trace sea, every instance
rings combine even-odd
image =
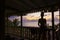
[[[38,25],[38,21],[23,21],[22,23],[24,28],[24,26],[27,27],[40,27]],[[50,26],[52,26],[52,21],[47,21],[47,25]],[[56,26],[59,22],[60,21],[55,21],[54,23]],[[18,26],[20,26],[22,24],[19,22]]]

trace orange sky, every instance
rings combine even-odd
[[[29,16],[24,17],[28,20],[38,20],[40,18],[42,17],[38,17],[34,16],[34,17]],[[51,16],[44,16],[44,17],[46,20],[51,19]]]
[[[40,16],[41,12],[34,12],[36,13],[32,13],[25,15],[27,16],[24,16],[22,17],[28,20],[37,20],[42,17]],[[51,12],[48,12],[44,14],[45,16],[44,17],[46,20],[51,19]],[[59,19],[59,18],[60,17],[55,15],[59,15],[59,12],[58,11],[54,12],[54,14],[55,16],[53,16]],[[17,18],[19,22],[20,20],[20,16],[16,17],[16,20]]]
[[[37,20],[42,17],[39,15],[42,13],[40,12],[35,12],[37,13],[26,14],[28,15],[24,16],[27,20]],[[46,16],[43,17],[47,19],[45,20],[51,19],[51,12],[45,13]],[[59,20],[59,16],[55,16],[59,14],[58,10],[57,12],[54,13],[55,17],[57,17]]]

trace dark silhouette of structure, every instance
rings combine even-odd
[[[46,12],[48,10],[49,12],[52,12],[52,29],[54,29],[54,13],[55,11],[58,11],[59,8],[59,11],[60,11],[60,0],[27,0],[25,1],[25,0],[6,0],[6,1],[1,1],[1,12],[2,13],[0,17],[1,17],[1,20],[0,23],[2,23],[0,24],[1,27],[0,28],[2,29],[0,31],[1,33],[0,35],[1,37],[0,37],[1,39],[4,39],[4,34],[5,32],[4,31],[2,32],[2,30],[4,30],[5,29],[3,25],[4,25],[4,21],[5,21],[4,19],[5,19],[5,17],[8,17],[9,16],[17,14],[16,15],[21,15],[21,29],[22,29],[22,25],[24,24],[22,23],[22,17],[23,15],[22,14],[27,14],[34,11],[35,12],[41,11],[44,10]],[[45,24],[46,22],[45,19],[39,19],[40,20],[39,23],[41,23],[41,26],[40,26],[40,32],[42,34],[42,32],[44,33],[45,30],[44,30],[46,25]],[[52,37],[52,40],[54,40],[54,30],[52,30],[52,35],[53,37]],[[20,30],[22,35],[22,30]],[[34,35],[34,31],[32,31]],[[35,30],[35,29],[32,29],[32,30]],[[44,17],[42,16],[42,18]],[[42,31],[43,29],[44,31]],[[5,5],[4,5],[5,2]],[[59,12],[60,15],[60,12]],[[3,13],[5,13],[3,14]],[[3,24],[1,25],[1,24]],[[60,20],[60,19],[59,19]],[[44,21],[43,21],[44,20]],[[43,21],[43,22],[42,21]]]
[[[58,28],[56,30],[56,40],[60,40],[60,22],[57,26]]]
[[[38,20],[38,24],[40,28],[39,31],[39,40],[40,40],[41,36],[41,33],[43,38],[42,40],[46,40],[46,30],[47,32],[46,25],[46,19],[43,18],[44,14],[44,12],[41,12],[41,19]]]

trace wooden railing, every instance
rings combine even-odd
[[[33,39],[38,40],[39,40],[39,28],[29,27],[21,27],[23,28],[19,27],[6,27],[5,29],[5,33],[11,35],[25,39],[33,40],[31,39],[35,40]],[[48,29],[46,35],[47,33],[47,40],[52,40],[52,32],[51,34],[52,30],[53,29]],[[22,34],[21,32],[22,30]]]

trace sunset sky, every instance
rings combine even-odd
[[[35,13],[30,13],[25,16],[22,17],[25,18],[28,20],[37,20],[42,17],[40,16],[41,12],[37,12]],[[46,13],[44,14],[44,18],[46,18],[46,20],[51,19],[51,12]],[[56,16],[53,16],[59,19],[59,15],[58,17],[59,13],[58,11],[53,14]],[[15,18],[19,20],[20,20],[20,16],[14,16],[9,18],[14,19],[15,19]]]
[[[23,20],[30,20],[28,21],[37,20],[42,17],[40,16],[41,12],[36,12],[34,13],[30,13],[24,16],[23,15]],[[52,17],[51,12],[48,12],[44,14],[44,18],[48,21],[49,19],[51,21],[52,18],[51,15]],[[55,11],[57,12],[54,12],[54,17],[55,21],[58,21],[59,18],[58,14],[59,16],[59,11]],[[13,21],[14,19],[18,19],[19,22],[20,20],[20,16],[12,16],[8,18]]]

